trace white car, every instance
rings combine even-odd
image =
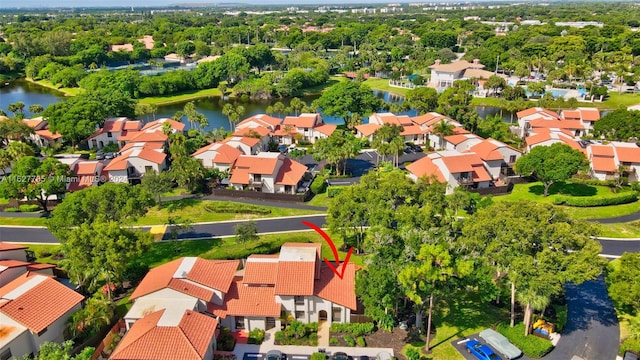
[[[484,341],[509,359],[513,359],[517,358],[522,355],[522,351],[509,342],[509,340],[501,334],[494,330],[490,329],[487,329],[480,332],[479,335]]]

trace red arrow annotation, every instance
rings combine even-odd
[[[302,224],[311,228],[321,235],[327,242],[331,249],[333,253],[335,260],[336,264],[335,268],[333,265],[327,258],[323,258],[324,261],[335,274],[341,279],[343,279],[345,270],[348,263],[351,255],[353,251],[353,246],[349,249],[343,263],[343,265],[340,271],[338,271],[340,264],[339,256],[335,245],[328,235],[319,227],[311,223],[306,221],[302,221]]]

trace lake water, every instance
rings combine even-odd
[[[7,108],[9,104],[21,101],[25,103],[25,112],[27,117],[33,116],[27,110],[30,105],[39,104],[46,108],[50,104],[62,101],[65,97],[63,93],[22,80],[18,80],[5,87],[0,87],[0,108],[9,114]],[[209,125],[206,130],[222,127],[229,130],[229,122],[227,117],[222,114],[222,108],[228,100],[222,100],[218,96],[194,100],[197,110],[205,115],[209,121]],[[230,100],[235,105],[242,105],[245,109],[245,113],[242,118],[266,112],[266,108],[278,100],[252,102],[243,103],[238,100]],[[171,117],[177,112],[182,110],[186,102],[159,106],[154,118]],[[374,91],[377,97],[391,103],[401,103],[404,98],[382,91]],[[475,107],[482,118],[491,115],[500,114],[500,109],[493,107]],[[326,123],[339,124],[343,123],[342,119],[323,114],[323,118]],[[320,95],[302,97],[301,99],[309,104]],[[511,113],[504,111],[503,116],[508,123]],[[153,120],[153,115],[149,114],[142,118],[147,121]],[[417,115],[415,110],[404,113],[413,116]],[[283,103],[288,106],[289,100],[284,98]]]

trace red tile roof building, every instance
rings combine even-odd
[[[296,194],[298,185],[302,180],[307,170],[306,166],[279,153],[263,152],[256,155],[242,155],[238,157],[231,171],[230,184],[240,191],[246,187],[264,192],[273,193],[285,193]]]

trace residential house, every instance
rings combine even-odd
[[[121,134],[118,138],[121,147],[123,147],[127,144],[132,143],[158,143],[163,145],[167,143],[168,137],[165,133],[165,126],[168,127],[168,132],[172,134],[180,133],[184,132],[185,124],[168,118],[162,118],[146,123],[140,130],[134,131],[129,131]]]
[[[464,133],[460,134],[450,135],[444,137],[444,150],[456,150],[460,152],[464,151],[477,144],[483,141],[484,139],[474,134],[470,133]]]
[[[61,144],[63,140],[62,135],[58,133],[53,133],[49,130],[49,126],[48,122],[41,117],[30,119],[22,119],[26,124],[34,130],[34,133],[29,135],[30,139],[37,145],[42,148],[43,147],[50,147],[56,144]]]
[[[615,178],[620,167],[627,172],[630,182],[640,181],[640,148],[636,143],[616,142],[611,142],[607,144],[593,144],[587,147],[586,152],[590,163],[591,173],[592,177],[601,180],[611,180]]]
[[[106,181],[106,178],[102,178],[102,170],[104,166],[104,162],[99,160],[95,160],[91,161],[78,161],[73,164],[71,168],[73,174],[71,183],[69,182],[67,190],[71,192],[77,191],[87,187],[97,185],[102,181]]]
[[[109,161],[103,168],[103,175],[106,180],[112,182],[119,182],[123,183],[127,182],[134,183],[139,182],[146,172],[151,171],[158,173],[166,169],[166,155],[161,143],[130,143],[123,147],[115,158]]]
[[[191,156],[201,161],[205,168],[211,169],[215,168],[221,171],[230,171],[235,163],[238,157],[244,153],[236,148],[224,143],[212,143],[201,148],[194,152]]]
[[[235,129],[254,128],[259,127],[263,127],[268,129],[271,131],[275,131],[276,127],[282,123],[282,119],[274,117],[264,114],[257,114],[243,120],[235,125]]]
[[[298,116],[286,116],[281,125],[295,127],[298,133],[302,136],[302,140],[311,143],[315,143],[316,140],[330,136],[337,127],[336,125],[324,124],[322,117],[317,113],[303,113]]]
[[[4,334],[0,340],[0,359],[22,358],[23,356],[36,354],[43,343],[48,341],[55,342],[61,342],[65,340],[65,332],[70,315],[80,309],[83,296],[63,285],[51,277],[40,274],[33,274],[27,272],[4,286],[0,290],[0,333]]]
[[[369,143],[373,142],[373,136],[376,131],[381,127],[381,125],[370,123],[365,124],[355,125],[356,133],[356,137],[361,138],[366,138],[369,142]]]
[[[221,142],[241,151],[245,155],[253,155],[257,154],[262,151],[263,144],[261,140],[256,138],[240,136],[232,136],[225,139]]]
[[[140,131],[142,125],[141,121],[133,121],[125,117],[120,117],[118,118],[111,118],[106,120],[101,128],[98,128],[88,139],[88,147],[91,149],[95,148],[100,149],[109,144],[118,144],[118,147],[123,146],[118,143],[120,137],[126,137],[128,133]]]
[[[565,130],[556,129],[536,128],[535,132],[531,132],[525,139],[527,153],[535,146],[548,146],[554,143],[563,143],[571,147],[584,153],[586,153],[586,151],[580,143],[573,138],[572,133]]]
[[[575,137],[582,137],[585,133],[585,127],[580,120],[551,119],[541,118],[534,119],[528,122],[529,129],[528,132],[536,132],[537,129],[549,129],[549,131],[553,131],[557,132],[562,131]]]
[[[453,150],[446,150],[430,153],[426,156],[407,166],[406,169],[410,172],[409,177],[415,181],[420,178],[425,177],[434,177],[439,181],[447,184],[447,188],[446,193],[451,195],[456,187],[461,186],[468,188],[486,188],[492,185],[493,179],[485,167],[484,163],[477,154],[469,152],[463,153]]]
[[[357,126],[356,127],[358,136],[364,138],[369,138],[369,141],[373,141],[372,136],[377,129],[386,124],[389,125],[394,125],[402,127],[402,130],[400,134],[403,138],[404,142],[412,142],[419,145],[425,144],[428,138],[427,134],[428,130],[421,127],[418,124],[414,123],[410,117],[406,115],[397,115],[390,113],[374,113],[369,118],[369,123]]]
[[[396,115],[392,113],[375,113],[369,116],[369,124],[376,124],[380,126],[387,124],[388,125],[394,125],[402,127],[403,126],[408,126],[413,125],[413,122],[409,116],[405,115]]]
[[[443,134],[436,133],[433,129],[429,130],[430,131],[429,142],[429,146],[434,149],[443,150],[447,148],[447,143],[446,137],[452,136],[469,135],[473,135],[468,131],[461,126],[457,126],[456,127],[454,123],[450,123],[455,126],[452,129],[453,134],[449,135],[443,136]],[[468,137],[470,138],[464,137],[454,138],[450,138],[451,141],[456,142],[461,139],[465,141],[469,140],[473,141],[473,136]],[[455,148],[455,145],[450,143],[448,148]],[[438,125],[436,124],[434,128]]]
[[[246,187],[256,191],[271,193],[282,193],[295,194],[307,170],[306,166],[295,161],[279,153],[262,152],[256,155],[241,155],[237,160],[231,172],[230,184],[240,191]]]
[[[516,114],[518,121],[518,125],[520,132],[519,137],[526,137],[529,126],[529,122],[536,119],[553,120],[559,120],[560,116],[556,112],[540,107],[535,107],[517,112]]]
[[[171,308],[165,308],[158,310],[150,308],[148,313],[141,319],[135,322],[119,343],[109,359],[114,360],[172,360],[176,359],[187,360],[213,360],[213,353],[216,348],[216,340],[219,333],[218,326],[218,321],[214,318],[192,310],[175,310]]]
[[[600,113],[599,109],[595,108],[578,107],[577,109],[573,110],[564,110],[560,113],[560,117],[564,120],[569,120],[578,121],[582,124],[584,129],[584,133],[590,133],[593,129],[595,124],[600,118]]]
[[[494,139],[490,138],[482,141],[470,147],[467,151],[477,154],[480,158],[484,162],[489,173],[494,180],[499,179],[500,174],[510,176],[514,174],[513,167],[518,158],[523,154],[520,151],[506,144]]]
[[[265,127],[256,127],[252,128],[248,127],[245,127],[240,129],[236,129],[232,135],[233,136],[238,137],[257,138],[260,142],[259,146],[260,151],[267,151],[272,138],[272,131]]]
[[[28,247],[20,245],[0,242],[0,288],[27,272],[36,273],[52,276],[55,265],[49,264],[44,264],[32,262],[35,258],[33,251],[29,251]]]
[[[288,125],[277,125],[274,130],[271,134],[272,141],[280,144],[289,145],[294,144],[298,133],[298,131],[295,127]]]
[[[473,78],[480,79],[487,79],[495,73],[483,69],[485,66],[479,63],[479,59],[475,59],[471,62],[464,60],[460,60],[447,64],[442,64],[440,60],[436,60],[434,65],[430,66],[431,72],[431,76],[429,86],[435,88],[440,91],[445,89],[453,84],[457,80],[464,80]]]

